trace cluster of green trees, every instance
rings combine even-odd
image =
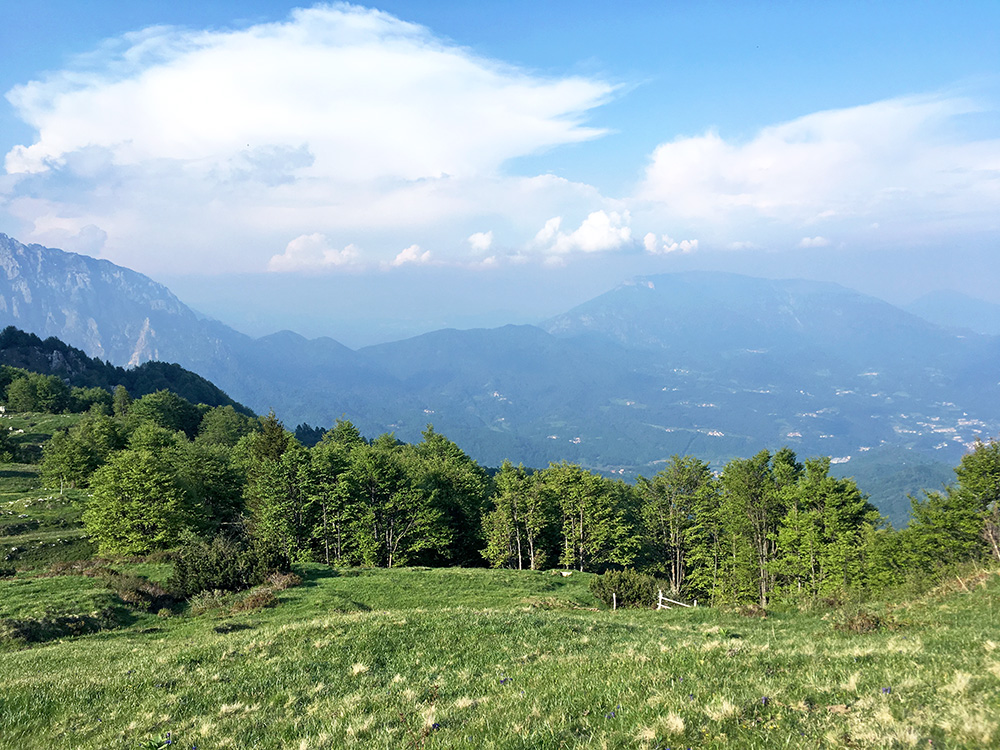
[[[554,562],[584,570],[620,565],[635,566],[660,576],[674,594],[715,601],[757,601],[764,605],[774,596],[816,596],[873,586],[873,576],[884,576],[887,532],[882,517],[851,481],[829,476],[830,459],[813,459],[801,464],[787,447],[774,454],[764,451],[749,459],[732,459],[717,477],[704,462],[692,457],[672,457],[661,472],[632,486],[595,476],[565,463],[531,475],[506,463],[496,478],[497,494],[484,522],[488,540],[486,555],[494,566],[540,567]]]
[[[219,534],[247,537],[274,568],[305,560],[320,560],[330,564],[386,566],[414,563],[433,565],[481,565],[479,522],[491,488],[490,476],[455,445],[429,427],[419,445],[402,444],[389,434],[367,442],[349,422],[339,422],[312,448],[303,447],[273,415],[253,420],[229,407],[195,406],[165,390],[132,401],[123,388],[118,388],[111,409],[96,405],[74,426],[53,436],[44,447],[40,473],[48,486],[89,488],[92,492],[83,519],[102,553],[137,555],[171,547],[188,532],[210,537]]]
[[[975,560],[1000,559],[1000,441],[978,442],[956,469],[956,484],[912,500],[912,521],[904,530],[893,529],[850,479],[830,477],[830,458],[813,458],[800,463],[791,449],[730,460],[718,475],[698,458],[674,456],[659,473],[632,486],[590,474],[576,466],[560,464],[534,474],[505,463],[495,478],[496,490],[484,519],[485,555],[494,567],[537,568],[555,564],[589,571],[628,565],[660,577],[673,594],[714,602],[755,602],[765,606],[774,599],[793,600],[868,594],[884,591],[918,577],[932,577],[944,567]]]
[[[912,522],[905,530],[893,530],[851,480],[831,477],[828,457],[800,461],[789,448],[731,460],[717,474],[698,458],[673,456],[659,473],[630,485],[564,462],[535,472],[508,462],[491,474],[429,425],[420,443],[402,444],[389,433],[367,441],[350,422],[340,421],[307,448],[272,415],[252,419],[229,407],[196,406],[165,390],[134,400],[120,387],[108,402],[95,403],[77,425],[53,437],[45,446],[41,475],[50,486],[90,487],[91,494],[83,519],[103,553],[134,555],[174,547],[185,534],[244,540],[273,569],[308,560],[337,565],[487,565],[520,569],[561,567],[593,572],[630,567],[659,576],[674,594],[713,602],[768,602],[881,591],[904,582],[909,576],[974,559],[1000,558],[1000,442],[980,443],[961,460],[955,485],[913,500]]]
[[[46,375],[9,366],[3,364],[0,368],[0,391],[6,395],[6,408],[12,412],[78,413],[87,412],[95,403],[110,408],[112,401],[112,394],[106,389],[99,387],[71,387],[60,377],[53,375]]]

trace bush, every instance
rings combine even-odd
[[[875,632],[885,630],[898,630],[902,625],[890,614],[883,615],[863,609],[841,612],[833,624],[834,629],[841,632],[860,634]]]
[[[199,615],[218,610],[226,610],[232,605],[235,596],[232,592],[228,592],[216,589],[212,590],[205,590],[192,595],[189,600],[190,604],[190,613],[193,615]]]
[[[235,592],[216,589],[200,592],[190,597],[190,611],[194,616],[213,612],[225,615],[243,613],[278,605],[277,592],[300,585],[303,579],[293,573],[274,573],[269,576],[266,583],[246,591]]]
[[[233,602],[230,608],[231,613],[236,613],[253,611],[259,609],[276,606],[279,601],[270,587],[261,587],[240,596]]]
[[[184,539],[181,547],[173,554],[174,570],[167,587],[178,597],[190,597],[205,591],[238,591],[248,589],[263,582],[268,571],[252,548],[240,541],[219,536],[209,541],[190,535]]]
[[[269,588],[274,591],[279,591],[301,585],[302,581],[301,577],[294,573],[280,573],[276,572],[269,575],[267,579],[267,583]]]
[[[663,586],[652,576],[639,573],[631,569],[625,569],[618,571],[607,571],[602,575],[591,580],[590,587],[593,594],[606,605],[611,606],[616,597],[618,607],[655,607],[658,601],[658,592]]]
[[[130,606],[147,611],[157,611],[161,609],[170,607],[174,602],[174,598],[163,588],[157,584],[142,577],[131,573],[124,573],[108,568],[99,571],[98,576],[102,579],[106,586],[117,594],[120,599]]]
[[[38,617],[28,618],[8,618],[0,619],[0,642],[11,641],[23,644],[39,643],[56,639],[87,634],[117,627],[122,623],[121,613],[110,607],[91,613],[46,613]]]
[[[737,608],[737,614],[743,617],[765,619],[767,618],[767,610],[759,604],[755,603],[750,603]]]

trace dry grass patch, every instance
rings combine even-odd
[[[719,722],[735,716],[740,713],[739,707],[728,700],[724,698],[717,698],[712,701],[703,709],[705,714],[713,721]]]

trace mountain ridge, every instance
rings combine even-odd
[[[510,325],[487,329],[445,329],[354,350],[329,337],[309,339],[287,330],[254,339],[190,310],[163,286],[125,268],[36,246],[16,253],[17,241],[0,237],[0,299],[0,322],[8,322],[16,298],[18,317],[50,323],[37,333],[52,336],[59,324],[78,337],[91,330],[91,345],[114,340],[119,358],[168,358],[216,383],[232,397],[260,413],[273,409],[288,424],[328,425],[345,416],[369,436],[387,431],[413,441],[430,422],[481,461],[494,466],[506,458],[536,466],[562,460],[625,476],[651,472],[672,453],[692,453],[713,462],[787,444],[799,453],[844,459],[886,445],[914,449],[952,463],[976,433],[993,433],[1000,428],[1000,391],[994,373],[1000,357],[1000,338],[951,332],[880,300],[835,284],[803,280],[773,280],[730,274],[695,272],[638,277],[537,326]],[[44,295],[70,286],[77,297],[46,299]],[[35,264],[30,275],[19,266],[28,257]]]

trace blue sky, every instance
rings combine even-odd
[[[1000,303],[1000,113],[1000,3],[942,3],[549,2],[461,3],[425,2],[303,6],[274,2],[42,2],[8,7],[0,34],[0,155],[0,230],[20,239],[106,258],[162,280],[195,308],[256,335],[286,327],[355,345],[439,327],[527,322],[555,314],[633,275],[699,268],[833,280],[902,303],[941,287]]]

